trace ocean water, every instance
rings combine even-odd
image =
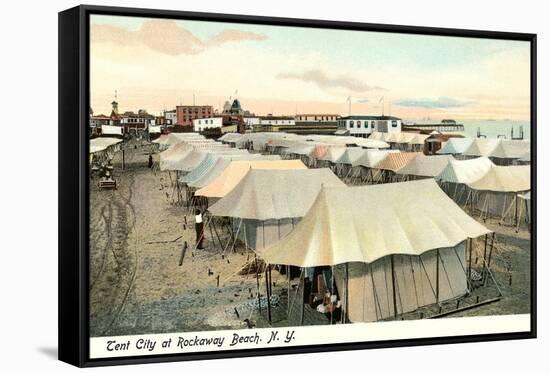
[[[496,138],[500,136],[504,136],[509,140],[511,137],[511,130],[513,127],[514,133],[514,137],[518,137],[520,134],[520,127],[523,126],[523,138],[530,141],[531,126],[530,122],[526,121],[498,120],[492,121],[484,121],[461,121],[464,125],[464,132],[460,132],[466,137],[477,137],[477,132],[479,128],[482,135],[486,135],[489,138]]]

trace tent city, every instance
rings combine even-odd
[[[531,198],[530,193],[529,47],[519,42],[351,31],[100,16],[91,17],[89,147],[90,219],[89,255],[90,333],[91,337],[289,326],[324,325],[530,313]]]

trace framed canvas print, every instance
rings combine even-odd
[[[59,358],[78,367],[120,364],[527,338],[536,336],[536,35],[528,34],[122,8],[81,6],[59,13]]]

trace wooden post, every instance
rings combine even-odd
[[[488,234],[485,234],[484,243],[483,262],[482,281],[484,281],[485,273],[487,258],[487,248]]]
[[[184,244],[180,258],[179,262],[179,266],[183,266],[182,265],[184,258],[188,245],[187,241],[185,241]]]
[[[346,261],[345,268],[346,273],[345,288],[345,313],[343,313],[343,323],[347,323],[348,318],[349,306],[348,308],[349,296],[349,265]]]
[[[398,311],[397,310],[397,306],[396,287],[395,275],[394,264],[394,257],[393,253],[390,257],[391,264],[392,280],[392,286],[393,302],[394,314],[394,318],[397,318]]]
[[[518,198],[516,193],[515,198],[515,210],[514,221],[516,228],[518,225]]]

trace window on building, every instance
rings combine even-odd
[[[375,127],[375,121],[371,121],[371,128],[374,129]]]
[[[392,127],[395,127],[393,128],[397,127],[397,121],[396,120],[392,120]]]
[[[350,121],[350,128],[354,128],[354,121]]]
[[[361,128],[361,121],[357,121],[357,128]]]
[[[365,121],[364,124],[364,128],[367,129],[368,127],[368,121]]]

